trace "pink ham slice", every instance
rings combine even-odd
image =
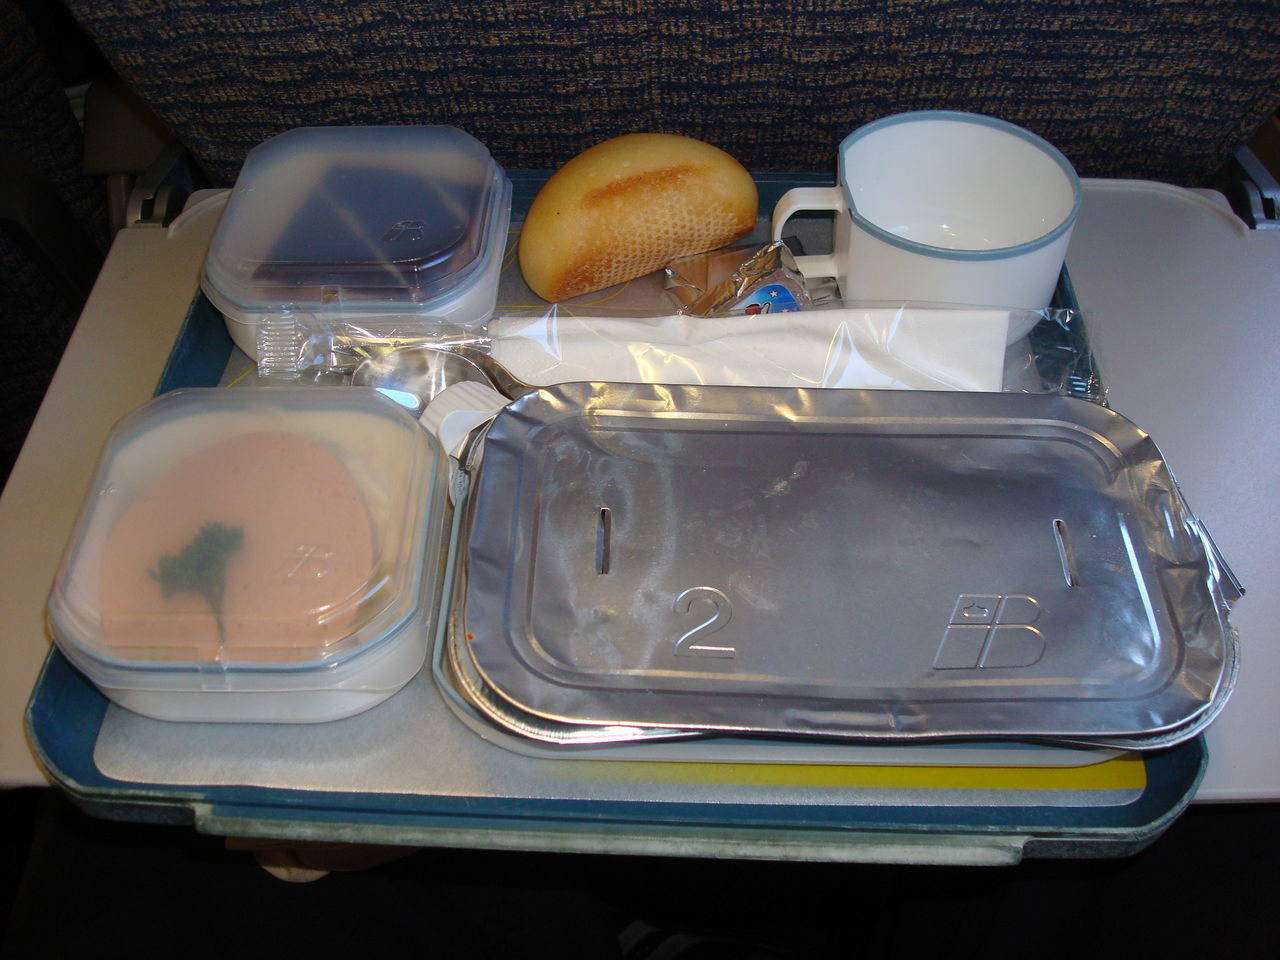
[[[184,460],[152,483],[123,513],[108,536],[103,555],[99,597],[104,643],[117,656],[142,659],[292,661],[315,658],[328,646],[350,634],[361,615],[362,602],[375,583],[375,540],[366,500],[352,475],[335,455],[296,433],[265,430],[218,443]],[[208,600],[195,590],[179,590],[166,598],[151,573],[163,555],[177,555],[206,524],[215,522],[243,529],[243,544],[226,561],[223,609],[225,643],[220,643],[215,616]]]

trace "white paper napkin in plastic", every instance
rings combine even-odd
[[[1002,387],[1005,353],[1011,318],[1009,310],[929,307],[846,308],[714,318],[680,315],[650,318],[575,316],[554,312],[536,318],[499,317],[490,323],[494,357],[520,381],[539,386],[584,380],[680,384],[999,391]]]

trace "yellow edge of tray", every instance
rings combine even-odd
[[[690,783],[714,785],[885,788],[1044,790],[1112,790],[1145,788],[1147,781],[1145,765],[1140,756],[1126,755],[1079,767],[969,767],[870,765],[741,763],[636,761],[597,761],[582,772],[591,779],[630,782]]]

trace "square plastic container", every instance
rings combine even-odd
[[[449,126],[299,127],[266,141],[249,152],[212,241],[202,276],[202,289],[223,315],[235,344],[256,360],[259,326],[269,318],[290,314],[342,320],[411,320],[458,331],[479,330],[494,310],[510,214],[512,186],[485,146],[465,132]]]
[[[181,390],[159,397],[125,417],[111,433],[49,599],[48,622],[57,647],[111,700],[140,714],[164,720],[255,722],[317,722],[351,715],[378,704],[406,684],[421,669],[438,614],[447,476],[446,459],[433,439],[404,409],[372,390],[357,388],[279,387]]]

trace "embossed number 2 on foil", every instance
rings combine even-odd
[[[674,653],[681,656],[696,656],[726,658],[736,658],[736,647],[728,645],[714,645],[703,642],[706,637],[723,629],[731,619],[732,605],[729,597],[717,588],[706,586],[698,586],[686,589],[678,595],[674,602],[674,610],[678,613],[690,613],[695,600],[705,600],[713,605],[714,611],[712,616],[684,634],[675,642]]]

